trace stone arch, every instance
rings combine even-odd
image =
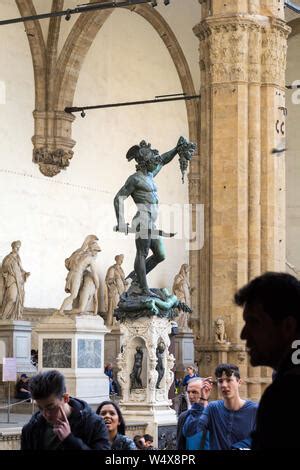
[[[58,72],[56,82],[56,87],[57,93],[55,101],[55,106],[56,110],[62,110],[67,106],[72,106],[75,91],[77,82],[83,61],[95,37],[112,11],[107,10],[83,14],[77,21],[71,31],[61,52],[57,65]],[[149,22],[162,39],[170,54],[178,74],[184,94],[195,94],[195,90],[190,70],[183,52],[172,30],[167,23],[159,13],[151,7],[147,5],[143,5],[126,8],[142,16],[145,20]],[[194,101],[187,101],[186,106],[188,119],[190,138],[197,141],[198,104]]]
[[[28,21],[24,23],[25,31],[28,39],[31,52],[34,72],[35,88],[35,105],[36,109],[44,110],[46,101],[46,50],[41,27],[39,21]],[[32,0],[16,0],[16,4],[20,12],[21,16],[32,16],[37,14],[34,6]]]

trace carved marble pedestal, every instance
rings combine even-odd
[[[22,320],[0,320],[0,348],[1,378],[2,380],[2,371],[3,357],[15,357],[17,364],[17,373],[36,374],[36,368],[31,363],[31,339],[32,327],[30,322]]]
[[[105,347],[104,358],[105,364],[110,363],[112,363],[114,370],[117,366],[117,357],[120,351],[121,337],[120,327],[119,324],[114,326],[110,328],[112,329],[106,334],[105,341]]]
[[[147,425],[146,432],[154,436],[154,445],[160,448],[164,448],[168,439],[168,447],[171,448],[171,442],[176,436],[176,412],[170,408],[171,402],[168,398],[168,392],[173,381],[174,375],[172,371],[174,364],[174,356],[168,353],[170,342],[169,336],[172,326],[170,320],[153,316],[151,317],[142,317],[134,320],[128,319],[120,324],[121,338],[121,352],[118,356],[117,361],[119,370],[118,379],[122,392],[122,397],[120,404],[126,423],[131,424],[143,423]],[[143,350],[143,359],[141,377],[142,387],[130,390],[131,376],[137,346]],[[164,343],[165,349],[162,357],[162,361],[165,371],[158,388],[156,388],[158,376],[156,349],[159,343]]]
[[[63,373],[66,378],[67,391],[73,396],[82,399],[91,404],[98,404],[103,400],[108,399],[109,393],[108,377],[104,373],[104,336],[107,332],[103,319],[99,316],[87,315],[81,315],[75,316],[66,315],[62,316],[53,316],[40,323],[36,328],[36,333],[38,334],[39,350],[39,357],[38,370],[58,369]]]
[[[179,329],[178,333],[174,337],[175,348],[176,370],[177,377],[183,377],[185,374],[185,369],[186,367],[194,364],[194,338],[192,330],[183,330]]]

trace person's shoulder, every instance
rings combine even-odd
[[[244,407],[250,409],[248,408],[257,409],[259,405],[257,402],[255,402],[250,400],[246,400],[244,406]]]
[[[112,446],[112,449],[115,450],[135,450],[136,448],[136,446],[133,440],[130,438],[124,435],[118,433],[116,437]]]
[[[30,419],[22,428],[22,432],[26,432],[30,431],[33,427],[38,426],[43,423],[43,419],[41,414],[40,411],[38,411],[32,415]]]
[[[187,413],[188,415],[189,410],[184,410],[186,411],[181,412],[178,417],[178,423],[186,419]]]
[[[210,401],[206,409],[213,410],[220,409],[224,408],[224,404],[223,400],[213,400],[215,401]]]

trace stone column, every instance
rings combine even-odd
[[[205,246],[200,252],[200,295],[199,334],[196,347],[199,354],[201,376],[211,372],[219,357],[213,337],[213,328],[215,320],[220,317],[225,321],[227,337],[231,344],[221,359],[238,364],[245,346],[239,338],[243,323],[240,309],[234,306],[232,300],[235,291],[255,276],[267,270],[285,270],[284,214],[284,153],[279,158],[270,152],[284,141],[284,80],[287,36],[289,29],[283,20],[283,1],[264,0],[229,0],[225,3],[217,0],[200,0],[202,7],[202,21],[193,29],[200,41],[201,101],[200,189],[201,201],[205,206]],[[250,397],[258,398],[267,379],[260,380],[261,371],[247,366],[243,355],[243,369],[248,374],[246,394]]]

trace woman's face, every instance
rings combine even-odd
[[[109,433],[117,433],[117,429],[119,424],[120,424],[119,418],[116,410],[113,405],[109,404],[107,404],[102,407],[100,411],[100,415],[104,420]]]

